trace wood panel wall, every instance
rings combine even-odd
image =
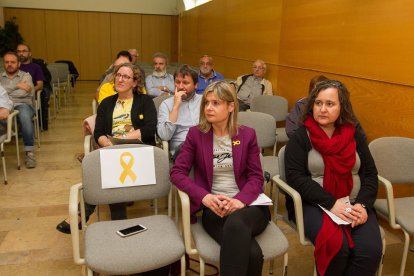
[[[173,63],[178,61],[178,16],[168,16],[96,12],[64,11],[57,11],[37,9],[4,8],[4,16],[5,20],[16,16],[18,25],[25,42],[31,46],[33,56],[43,58],[50,62],[60,59],[72,60],[80,73],[80,80],[97,80],[114,59],[118,51],[131,48],[137,48],[140,53],[140,61],[152,62],[152,53],[160,51],[165,52]]]
[[[322,74],[345,82],[351,92],[352,101],[356,113],[367,133],[369,140],[383,136],[399,136],[414,137],[414,71],[414,36],[410,34],[414,24],[414,2],[407,0],[350,1],[330,0],[286,0],[258,1],[223,0],[210,2],[195,9],[182,13],[179,18],[180,30],[179,29],[180,61],[197,65],[199,56],[206,53],[214,56],[216,70],[223,73],[226,78],[236,78],[239,74],[251,72],[251,62],[257,58],[263,58],[268,64],[267,78],[271,80],[276,94],[286,97],[291,107],[296,100],[306,95],[309,81],[315,75]]]

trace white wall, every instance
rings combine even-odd
[[[68,0],[0,0],[0,7],[26,8],[41,9],[64,10],[89,11],[114,12],[125,13],[155,14],[164,15],[176,15],[182,11],[182,0]]]

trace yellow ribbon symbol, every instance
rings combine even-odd
[[[233,141],[233,146],[240,145],[240,140],[235,140],[237,141]]]
[[[120,163],[123,169],[124,169],[122,173],[119,178],[123,185],[127,176],[129,176],[132,180],[134,183],[136,180],[136,175],[131,169],[133,165],[134,161],[134,158],[132,154],[128,152],[125,152],[121,154],[120,159]],[[126,158],[129,157],[129,160],[127,164],[124,160],[124,158]]]

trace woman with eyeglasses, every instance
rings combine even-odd
[[[140,71],[138,67],[129,63],[118,65],[114,72],[114,90],[118,93],[103,100],[98,108],[94,136],[95,140],[101,147],[112,146],[109,136],[124,139],[134,139],[142,141],[145,144],[155,144],[155,135],[157,119],[157,114],[153,100],[149,97],[142,94],[141,77]]]
[[[155,136],[157,121],[157,112],[153,101],[149,96],[142,94],[142,88],[140,80],[141,76],[140,69],[135,65],[129,63],[125,63],[118,66],[114,71],[114,88],[117,93],[104,99],[98,107],[94,134],[94,138],[100,147],[104,147],[111,146],[110,136],[121,139],[135,139],[138,144],[140,140],[143,144],[155,145]],[[112,220],[127,219],[126,203],[109,204]],[[70,234],[70,226],[67,220],[64,220],[56,226],[57,230],[63,233]],[[95,211],[95,205],[85,204],[86,210],[86,220],[88,220],[90,215]]]

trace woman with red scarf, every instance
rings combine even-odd
[[[315,246],[315,259],[319,275],[374,275],[378,267],[381,257],[381,238],[378,224],[373,206],[377,194],[378,184],[376,167],[365,140],[361,133],[355,130],[355,118],[347,89],[341,82],[333,80],[319,82],[309,95],[309,100],[303,112],[303,126],[298,129],[291,138],[286,148],[285,157],[285,164],[287,183],[300,193],[303,202],[305,233]],[[338,225],[323,211],[321,207],[325,208],[341,219],[350,222],[348,225]]]

